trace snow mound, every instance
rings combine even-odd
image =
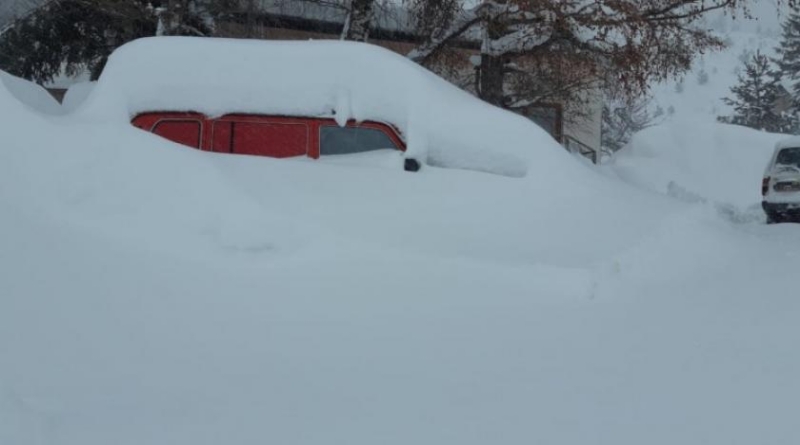
[[[315,161],[305,158],[285,160],[216,154],[189,149],[129,125],[127,114],[119,122],[86,113],[108,97],[97,94],[102,85],[97,86],[88,100],[75,112],[53,121],[9,101],[0,102],[0,122],[10,122],[4,133],[10,143],[0,147],[0,206],[67,222],[71,227],[127,245],[196,258],[223,256],[267,260],[300,251],[320,237],[337,246],[345,239],[351,244],[366,244],[430,255],[452,256],[527,263],[546,260],[561,265],[585,264],[628,245],[633,234],[645,232],[659,211],[655,209],[629,225],[626,234],[611,233],[596,241],[597,236],[626,221],[634,206],[618,197],[627,196],[643,205],[651,205],[652,197],[597,174],[593,166],[582,165],[560,147],[543,146],[533,167],[539,171],[522,179],[457,170],[428,168],[415,175],[402,171],[402,158],[395,153],[376,153]],[[518,122],[513,114],[499,113],[500,118],[490,124],[503,128]],[[478,161],[483,152],[473,145],[474,151],[459,154],[458,162]],[[532,237],[529,232],[548,232],[557,225],[560,234],[569,234],[568,244],[560,236]],[[437,117],[437,126],[448,126],[459,117],[457,112]],[[493,160],[484,156],[479,160],[484,166]],[[524,121],[520,128],[536,128]]]
[[[760,186],[764,170],[772,154],[775,143],[786,136],[766,133],[739,126],[719,124],[667,124],[648,129],[634,136],[630,143],[613,157],[608,166],[619,177],[635,185],[672,196],[688,202],[708,202],[723,205],[731,205],[741,209],[752,208],[761,201]]]
[[[62,106],[67,113],[75,111],[88,97],[95,86],[96,82],[80,82],[70,86],[67,91],[63,99]]]
[[[233,253],[267,253],[293,246],[295,229],[284,225],[255,202],[244,196],[217,172],[208,156],[138,130],[127,124],[117,125],[90,123],[65,117],[55,120],[49,119],[23,104],[12,100],[10,91],[0,87],[0,122],[7,122],[2,131],[5,143],[0,145],[0,208],[9,213],[23,212],[38,218],[64,220],[72,227],[103,237],[120,240],[148,250],[177,252],[193,257]],[[280,243],[275,243],[271,233],[282,233]]]
[[[409,156],[416,157],[431,165],[484,171],[517,177],[527,175],[535,156],[538,165],[546,156],[564,165],[571,164],[563,149],[545,132],[525,118],[489,105],[461,90],[407,59],[380,47],[360,43],[332,41],[267,41],[174,37],[141,39],[125,45],[113,53],[95,89],[87,100],[85,111],[88,115],[128,121],[138,113],[150,111],[195,111],[214,116],[233,112],[330,117],[342,123],[349,119],[382,121],[394,124],[406,138]]]
[[[60,104],[41,86],[21,78],[13,76],[0,70],[0,87],[4,88],[12,100],[18,101],[27,107],[38,112],[50,115],[56,115],[63,114],[63,110]]]
[[[493,444],[800,444],[795,409],[799,397],[797,344],[800,299],[785,290],[796,286],[796,258],[800,258],[800,233],[795,225],[735,227],[708,210],[631,187],[598,174],[565,154],[560,158],[540,155],[524,180],[430,167],[412,175],[390,166],[402,159],[395,153],[374,153],[345,160],[286,160],[207,153],[182,147],[131,127],[128,122],[90,121],[76,114],[50,120],[13,99],[0,85],[0,247],[0,443],[17,445],[182,444]],[[687,132],[684,147],[677,128],[670,139],[655,131],[619,157],[645,182],[647,167],[664,174],[680,170],[677,160],[698,155],[714,141]],[[760,135],[720,126],[720,144]],[[445,126],[461,111],[438,116],[438,124]],[[358,106],[358,101],[340,100],[341,108]],[[687,152],[667,151],[671,141]],[[302,249],[286,251],[302,238]]]

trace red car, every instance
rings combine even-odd
[[[406,146],[398,131],[391,125],[373,121],[360,122],[350,121],[344,128],[329,118],[289,117],[246,114],[230,114],[215,118],[210,118],[202,114],[187,112],[150,112],[137,115],[131,122],[134,126],[161,136],[174,142],[205,151],[279,158],[306,156],[316,159],[321,156],[351,154],[387,149],[405,151]],[[406,159],[405,170],[418,171],[419,163],[412,159]]]

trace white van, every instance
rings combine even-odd
[[[767,216],[767,223],[770,224],[793,221],[800,222],[800,137],[795,137],[777,143],[775,150],[765,172],[762,184],[762,206]]]

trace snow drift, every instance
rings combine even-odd
[[[62,107],[66,113],[70,113],[76,110],[86,100],[97,82],[87,81],[85,82],[80,82],[73,84],[67,89],[62,102]]]
[[[91,96],[121,116],[82,115],[52,118],[23,106],[0,84],[0,352],[0,443],[17,445],[184,444],[409,444],[468,445],[533,443],[618,445],[798,444],[795,408],[800,395],[796,346],[800,301],[793,293],[800,239],[795,227],[734,226],[703,207],[689,205],[600,176],[556,147],[531,151],[529,174],[523,179],[431,168],[413,175],[359,158],[354,163],[284,160],[215,154],[188,149],[130,127],[125,97]],[[461,109],[433,120],[438,126],[455,128]],[[515,117],[498,112],[497,128],[518,125]]]
[[[332,117],[342,124],[349,119],[389,122],[397,126],[407,140],[408,156],[417,157],[431,165],[487,171],[512,176],[524,176],[532,166],[531,160],[569,165],[563,149],[544,131],[527,119],[484,103],[407,59],[380,47],[360,43],[333,41],[289,41],[273,42],[199,38],[171,37],[141,39],[125,45],[113,53],[83,111],[97,117],[109,116],[122,121],[146,111],[195,111],[214,116],[235,112],[323,117]]]
[[[760,188],[764,170],[773,153],[775,143],[787,136],[767,133],[739,126],[719,124],[666,124],[648,129],[634,136],[631,142],[614,156],[608,165],[615,174],[636,186],[686,199],[705,200],[714,203],[732,205],[740,209],[756,207],[761,201]]]
[[[282,246],[291,245],[293,229],[283,228],[258,205],[240,194],[219,175],[207,156],[136,129],[128,124],[100,125],[64,117],[54,119],[12,99],[29,91],[25,84],[13,84],[11,89],[0,86],[0,119],[3,123],[3,142],[0,147],[0,200],[18,211],[32,212],[64,221],[73,226],[118,239],[125,239],[144,248],[159,250],[164,248],[190,256],[204,256],[231,250],[272,250],[280,247],[267,233],[277,230],[284,234]]]
[[[29,81],[11,75],[0,70],[0,84],[6,92],[6,100],[18,101],[30,109],[42,113],[50,115],[58,115],[64,112],[56,99],[52,96],[41,86]]]

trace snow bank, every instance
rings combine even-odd
[[[68,88],[63,99],[62,104],[63,109],[67,113],[75,111],[88,97],[95,86],[97,82],[80,82],[72,85]]]
[[[764,170],[773,153],[775,143],[787,136],[766,133],[739,126],[716,124],[667,124],[648,129],[634,136],[629,145],[616,154],[608,164],[609,168],[622,179],[641,187],[687,200],[702,200],[744,208],[756,205],[761,201],[760,188]]]
[[[85,122],[68,118],[50,119],[12,98],[12,92],[0,86],[0,120],[4,142],[0,146],[0,203],[6,211],[31,213],[43,218],[64,221],[71,226],[117,240],[125,240],[141,248],[198,256],[217,255],[221,252],[269,252],[294,246],[293,228],[284,226],[255,202],[244,197],[222,178],[205,155],[136,129],[128,124],[106,125]],[[283,234],[279,243],[270,234],[276,232]]]
[[[391,167],[399,158],[381,154],[318,162],[220,155],[188,149],[130,127],[125,106],[120,121],[92,121],[75,115],[49,120],[15,100],[0,85],[0,352],[0,443],[18,445],[183,444],[410,444],[467,445],[538,443],[558,445],[791,444],[800,442],[795,409],[799,399],[797,342],[800,301],[793,292],[800,241],[796,227],[732,226],[708,211],[597,176],[569,156],[538,155],[525,180],[431,168],[412,175]],[[641,156],[630,154],[631,165],[678,169],[655,140]],[[722,140],[736,139],[737,129],[720,126]],[[435,122],[448,127],[448,113]]]
[[[0,83],[9,95],[9,99],[17,101],[23,104],[27,107],[38,112],[51,115],[63,114],[63,110],[57,100],[50,95],[43,87],[34,83],[11,75],[0,70]]]
[[[341,124],[348,119],[386,121],[396,125],[408,141],[408,156],[417,157],[432,165],[487,171],[512,176],[524,176],[531,167],[531,161],[569,165],[563,149],[546,133],[527,119],[486,104],[403,57],[373,45],[334,41],[288,41],[274,42],[245,40],[170,37],[141,39],[125,45],[113,53],[96,87],[87,102],[86,114],[129,121],[137,113],[157,110],[196,111],[211,115],[220,115],[233,112],[334,117]]]

